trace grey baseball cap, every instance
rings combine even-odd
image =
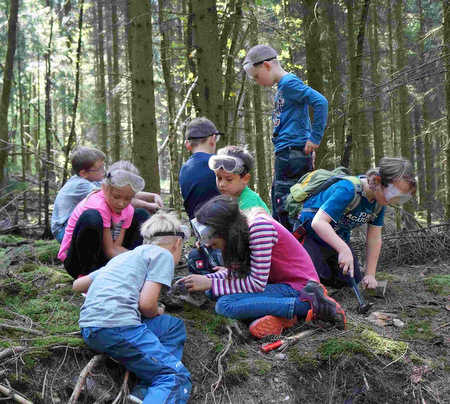
[[[208,119],[204,117],[200,117],[193,120],[187,125],[186,132],[186,139],[200,139],[208,137],[214,135],[219,135],[224,136],[224,133],[218,131],[214,124]]]

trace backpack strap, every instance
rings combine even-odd
[[[327,180],[312,193],[309,195],[307,199],[317,195],[327,189],[332,185],[341,180],[344,179],[351,182],[354,186],[354,196],[350,204],[346,207],[345,212],[350,211],[357,207],[360,202],[363,188],[361,180],[357,177],[354,176],[336,175]],[[303,208],[300,212],[315,213],[320,209],[314,208]]]

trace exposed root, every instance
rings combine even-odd
[[[112,404],[118,404],[122,398],[128,394],[128,384],[129,374],[129,370],[126,370],[126,371],[122,385],[120,390],[119,393],[115,399]]]
[[[3,385],[0,384],[0,392],[4,394],[8,397],[21,404],[34,404],[28,400],[21,395],[14,391],[11,387],[7,387]]]
[[[228,340],[227,344],[224,349],[220,352],[217,358],[218,376],[219,374],[218,380],[211,386],[212,390],[212,394],[214,395],[214,393],[220,385],[221,382],[224,374],[224,370],[223,366],[222,361],[225,357],[230,349],[233,342],[232,336],[233,332],[230,326],[227,323],[226,327],[228,331]]]
[[[75,404],[78,399],[80,395],[85,382],[86,378],[92,369],[98,364],[106,359],[108,355],[100,354],[93,357],[82,371],[80,374],[73,392],[67,404]]]

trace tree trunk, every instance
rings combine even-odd
[[[19,4],[19,0],[10,0],[10,13],[8,23],[8,41],[5,64],[3,72],[2,90],[0,102],[0,188],[3,189],[2,185],[4,180],[4,173],[9,146],[8,143],[8,113],[11,89],[13,78],[13,70],[17,39],[17,25]]]
[[[80,0],[79,9],[79,15],[78,26],[79,34],[77,47],[77,51],[75,63],[75,70],[76,74],[75,79],[75,93],[74,100],[72,108],[71,127],[65,150],[65,158],[63,176],[63,183],[69,175],[68,168],[70,157],[70,153],[73,147],[76,143],[76,117],[77,113],[80,89],[80,62],[81,58],[82,38],[83,17],[84,7],[84,0]]]
[[[130,32],[132,49],[131,56],[132,101],[134,144],[134,161],[146,183],[146,189],[155,193],[160,193],[160,182],[158,162],[157,136],[156,125],[153,68],[152,27],[150,3],[142,0],[128,0],[129,14],[131,26]]]
[[[199,116],[205,116],[211,120],[221,132],[224,127],[223,101],[222,86],[222,61],[218,28],[218,23],[216,5],[216,0],[192,0],[191,3],[194,16],[194,41],[196,48],[198,74]]]
[[[44,179],[45,177],[44,186],[44,222],[45,230],[44,228],[43,238],[51,238],[52,236],[50,226],[50,215],[49,211],[50,199],[50,191],[49,184],[51,173],[51,169],[50,165],[52,160],[52,156],[51,152],[52,148],[52,116],[51,93],[51,54],[53,31],[53,12],[50,8],[51,15],[50,24],[50,32],[47,50],[44,55],[46,67],[45,84],[45,127],[46,149],[46,160],[44,164]],[[47,6],[50,7],[51,1],[47,0]]]
[[[99,70],[97,74],[98,76],[98,97],[99,103],[98,107],[101,119],[98,126],[99,138],[99,145],[101,150],[106,154],[108,153],[108,145],[107,122],[106,113],[107,109],[106,100],[105,66],[104,55],[104,39],[103,16],[103,0],[97,0],[97,15],[98,37],[98,62]]]
[[[120,81],[119,58],[119,44],[118,29],[117,6],[117,0],[111,0],[111,12],[112,34],[112,53],[113,75],[113,79],[114,91],[112,96],[113,98],[113,124],[114,142],[113,151],[114,161],[119,161],[121,157],[121,148],[122,144],[121,140],[122,136],[121,125],[121,95],[118,90]]]
[[[176,212],[181,212],[181,197],[179,183],[179,171],[177,155],[178,154],[177,141],[177,129],[174,125],[175,115],[175,95],[171,78],[171,67],[169,51],[170,51],[169,22],[165,21],[163,11],[167,9],[169,4],[165,4],[165,0],[158,0],[158,20],[161,38],[160,50],[161,52],[161,62],[167,97],[168,109],[168,125],[170,168],[170,174],[173,203],[173,207]]]
[[[25,151],[26,144],[25,140],[24,119],[23,100],[24,94],[23,96],[22,69],[21,59],[19,55],[18,60],[18,81],[19,103],[19,118],[20,128],[21,150],[22,182],[25,183],[26,181],[26,149]],[[23,219],[27,219],[27,194],[24,190],[23,195]]]
[[[373,137],[374,149],[375,165],[377,165],[380,160],[384,155],[383,144],[383,123],[381,114],[382,108],[381,97],[378,88],[380,84],[379,62],[380,60],[378,34],[378,11],[377,7],[372,7],[372,22],[370,31],[370,46],[371,50],[370,54],[371,66],[372,89],[374,101],[372,102],[373,114]]]
[[[324,93],[323,70],[321,53],[323,52],[321,44],[321,30],[319,26],[319,18],[318,13],[319,9],[316,0],[307,0],[303,3],[305,7],[304,28],[306,35],[305,48],[308,85],[323,95]],[[315,161],[316,167],[324,167],[328,164],[326,160],[329,155],[328,150],[328,142],[330,139],[331,131],[325,130],[320,146],[316,152],[316,159]],[[311,118],[312,120],[312,113],[310,113]]]
[[[443,64],[445,67],[445,83],[446,105],[446,130],[447,134],[446,161],[446,177],[447,181],[446,198],[446,219],[450,220],[450,47],[450,5],[448,0],[442,0],[443,26],[444,26],[443,35]]]

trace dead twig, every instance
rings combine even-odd
[[[2,360],[9,357],[10,356],[21,353],[25,351],[29,350],[29,348],[22,346],[16,346],[14,347],[8,348],[1,351],[0,352],[0,360]]]
[[[450,323],[445,323],[447,324],[444,324],[435,328],[433,331],[434,332],[438,331],[439,330],[448,326],[450,326]]]
[[[229,334],[228,335],[228,340],[227,344],[224,349],[220,352],[217,358],[218,376],[219,374],[218,380],[211,386],[212,388],[212,393],[214,396],[214,393],[220,385],[222,379],[224,374],[224,369],[222,363],[223,358],[224,358],[230,349],[233,342],[232,336],[233,332],[230,326],[227,324],[226,326]]]
[[[12,331],[17,331],[31,334],[38,335],[44,335],[44,332],[27,328],[23,327],[15,326],[8,325],[3,323],[0,323],[0,329]]]
[[[112,404],[118,404],[122,397],[122,396],[127,395],[128,389],[129,370],[126,370],[126,371],[122,385],[120,390],[119,393],[116,398],[113,402]]]
[[[31,402],[21,395],[13,390],[11,387],[7,387],[3,385],[0,384],[0,392],[9,397],[15,401],[21,404],[34,404]]]
[[[104,354],[100,354],[93,357],[85,367],[80,374],[72,394],[67,404],[75,404],[78,399],[80,395],[87,376],[90,372],[95,366],[103,361],[108,357]]]

